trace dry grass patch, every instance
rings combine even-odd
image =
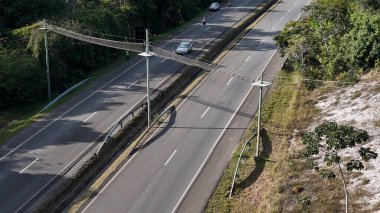
[[[375,122],[374,120],[374,126],[376,127],[380,127],[380,120],[376,120]]]
[[[321,112],[314,107],[317,100],[331,90],[323,87],[312,92],[299,85],[295,86],[293,82],[300,78],[299,74],[281,72],[277,82],[275,82],[264,103],[263,116],[263,123],[266,130],[263,140],[263,154],[268,160],[254,161],[252,157],[255,148],[250,147],[244,164],[240,166],[240,178],[237,183],[233,198],[228,199],[228,193],[236,163],[237,153],[240,152],[240,147],[235,153],[205,211],[222,213],[227,212],[312,212],[342,212],[344,208],[344,193],[340,177],[330,181],[322,179],[319,174],[312,170],[304,159],[298,159],[298,152],[303,146],[300,137],[301,133],[299,130],[305,131],[310,126],[314,117]],[[349,194],[350,201],[349,208],[351,212],[369,212],[361,199],[369,194],[366,191],[359,189]],[[361,172],[346,174],[346,178],[360,178]],[[256,121],[254,119],[249,129],[254,129]],[[247,131],[246,138],[251,135],[253,131]],[[369,180],[362,180],[363,184],[369,184]],[[378,204],[372,210],[380,208]]]
[[[352,99],[350,100],[354,100],[360,97],[362,93],[362,91],[357,91],[359,90],[356,91],[352,94],[350,98]]]

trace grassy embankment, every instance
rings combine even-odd
[[[344,196],[339,178],[332,181],[323,180],[318,174],[308,168],[305,160],[297,159],[298,153],[301,147],[300,132],[304,131],[318,114],[314,106],[315,102],[332,88],[323,87],[313,92],[309,91],[299,83],[301,78],[300,74],[281,71],[265,100],[263,111],[263,126],[265,130],[262,140],[261,156],[265,159],[255,162],[253,158],[256,148],[252,145],[246,149],[242,163],[239,170],[239,178],[235,186],[233,197],[229,200],[228,195],[238,156],[241,150],[241,146],[236,150],[222,177],[220,182],[208,204],[205,212],[307,212],[340,212],[343,208],[342,200]],[[243,138],[242,143],[248,139],[256,127],[256,120],[254,119]],[[360,204],[351,201],[350,209],[356,212],[364,207]],[[350,199],[354,201],[363,195],[364,191],[358,191],[350,195]],[[251,144],[255,144],[255,137]]]

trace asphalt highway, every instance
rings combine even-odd
[[[204,194],[211,195],[213,187],[197,185],[197,180],[204,179],[213,179],[216,183],[222,171],[216,171],[217,175],[208,172],[206,177],[200,176],[213,154],[222,156],[220,164],[225,164],[243,134],[254,114],[242,112],[241,108],[250,94],[255,90],[251,83],[229,75],[224,72],[213,72],[193,91],[160,128],[146,143],[112,178],[90,202],[83,208],[82,212],[185,212],[202,212],[204,206],[195,205],[199,203],[206,203]],[[290,21],[297,20],[301,15],[303,6],[310,3],[309,0],[285,0],[276,6],[274,10],[267,14],[265,18],[225,57],[221,63],[227,69],[234,67],[240,74],[257,79],[268,67],[277,52],[277,48],[272,38]],[[235,143],[221,153],[215,153],[221,141]],[[234,131],[235,127],[237,132],[233,138],[223,139],[227,131]],[[257,108],[258,102],[252,102],[251,107]],[[190,198],[194,205],[186,200]],[[239,123],[239,118],[244,120]]]
[[[141,100],[145,98],[145,61],[141,57],[136,57],[91,84],[88,88],[56,108],[9,140],[0,147],[0,212],[29,212],[33,210],[29,208],[56,183],[57,179],[66,178],[73,167],[79,167],[83,161],[78,161],[90,150],[94,147],[120,117],[126,114]],[[193,52],[190,57],[197,55],[209,43],[256,7],[260,3],[265,0],[236,0],[233,8],[223,8],[217,12],[207,14],[207,26],[201,26],[200,22],[192,24],[189,28],[181,30],[170,40],[163,47],[174,50],[179,41],[193,39]],[[163,82],[181,68],[181,64],[168,60],[155,57],[150,59],[151,75],[151,87],[163,89]]]

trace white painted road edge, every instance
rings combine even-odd
[[[85,101],[96,93],[103,89],[106,86],[119,77],[124,74],[132,68],[134,67],[142,61],[146,59],[144,58],[141,59],[127,69],[118,75],[113,78],[97,90],[95,91],[91,94],[75,105],[71,108],[66,111],[61,115],[52,121],[34,134],[25,140],[23,142],[7,153],[7,154],[0,158],[0,162],[1,161],[19,148],[23,145],[28,141],[34,137],[52,124],[61,118],[69,112]],[[165,44],[161,46],[164,47],[168,44],[173,40],[177,39],[180,36],[184,34],[193,28],[197,26],[197,24],[193,24],[191,27],[179,34],[165,43]],[[211,14],[213,15],[208,16],[208,18],[213,16],[217,14],[215,13]],[[123,66],[122,64],[119,68]]]
[[[98,197],[99,195],[103,193],[103,192],[113,181],[125,168],[132,160],[137,154],[138,154],[139,150],[138,151],[134,153],[131,157],[109,181],[97,194],[88,204],[81,212],[82,213],[84,213],[92,204]],[[199,84],[195,87],[183,101],[178,105],[177,110],[181,107],[196,90],[205,82],[208,76],[204,78],[203,78]],[[219,64],[233,51],[229,51],[218,64]],[[159,127],[148,139],[149,141],[157,131],[159,131]],[[182,34],[188,31],[196,25],[193,25],[192,27],[182,33]],[[180,36],[178,34],[178,36],[172,39],[172,40]],[[215,12],[213,15],[209,16],[210,17],[216,14]],[[240,44],[241,41],[240,40],[238,44]],[[164,121],[166,121],[170,118],[168,118]],[[234,49],[237,47],[235,46],[233,49]],[[254,9],[257,8],[256,6]],[[248,34],[244,37],[245,38]]]
[[[240,109],[242,105],[245,101],[249,94],[252,90],[254,86],[251,86],[251,87],[241,103],[230,119],[226,126],[219,137],[215,142],[212,148],[209,152],[206,158],[203,162],[201,166],[198,170],[194,177],[192,179],[182,195],[177,203],[173,209],[171,213],[175,213],[176,212],[191,188],[195,181],[199,176],[201,171],[203,170],[215,149],[225,132],[227,128],[235,117],[237,113]],[[278,46],[276,49],[265,66],[261,73],[262,75],[265,70],[278,50]],[[296,20],[297,20],[301,17],[304,12],[302,11],[301,13]],[[309,0],[308,4],[312,1],[310,0]]]
[[[208,154],[203,162],[190,182],[186,188],[184,192],[175,206],[172,211],[172,213],[175,213],[184,199],[187,194],[197,178],[199,177],[200,173],[204,168],[206,164],[210,158],[216,147],[225,133],[228,127],[229,127],[233,120],[236,116],[238,111],[239,111],[243,104],[246,100],[248,96],[251,92],[254,87],[253,84],[248,91],[240,104],[231,117],[227,124],[224,128],[222,132],[214,143]],[[261,73],[263,73],[271,61],[277,51],[278,47],[272,55],[266,65],[263,69]]]

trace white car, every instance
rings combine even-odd
[[[220,9],[220,7],[219,3],[215,2],[213,4],[212,2],[210,6],[209,7],[209,11],[216,11]]]
[[[182,42],[180,43],[175,51],[178,54],[189,54],[192,50],[192,45],[191,41],[185,41],[187,42]]]

